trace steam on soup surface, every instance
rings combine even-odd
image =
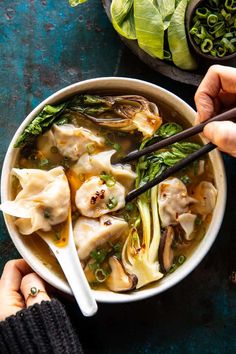
[[[32,239],[38,242],[37,231],[50,232],[55,242],[62,247],[67,241],[63,227],[68,216],[68,210],[72,211],[73,226],[75,243],[88,280],[92,287],[101,287],[117,292],[140,288],[159,279],[172,272],[183,263],[206,232],[216,202],[217,192],[215,188],[211,164],[207,157],[194,163],[139,197],[134,202],[126,204],[125,197],[129,191],[144,184],[200,147],[198,143],[191,141],[177,143],[142,158],[131,165],[122,165],[117,162],[131,150],[140,149],[157,141],[175,134],[184,128],[176,121],[172,121],[171,115],[163,110],[159,112],[157,105],[143,97],[134,95],[118,96],[77,95],[62,104],[44,107],[43,111],[31,122],[18,139],[15,147],[20,149],[16,166],[12,170],[12,190],[13,200],[4,203],[1,208],[4,212],[14,216],[14,221],[20,233],[27,239]]]

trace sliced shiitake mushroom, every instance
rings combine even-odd
[[[124,270],[122,265],[116,256],[111,256],[108,261],[111,269],[111,273],[106,281],[106,284],[109,289],[110,290],[116,292],[122,292],[131,290],[135,288],[137,284],[138,280],[136,276],[134,275],[126,274]]]
[[[160,262],[161,271],[164,273],[168,272],[168,271],[172,265],[174,256],[174,252],[173,251],[172,246],[174,239],[174,230],[172,226],[169,226],[165,228],[163,233],[161,237],[158,253],[159,262]]]

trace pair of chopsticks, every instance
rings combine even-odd
[[[206,121],[195,126],[185,130],[175,135],[168,138],[164,139],[159,142],[153,144],[141,150],[137,151],[130,152],[127,156],[120,160],[120,163],[126,163],[137,159],[143,156],[182,140],[202,132],[204,128],[208,123],[217,121],[236,120],[236,108],[234,108],[209,119]],[[198,150],[199,151],[194,152],[171,167],[158,176],[141,187],[137,189],[133,190],[127,194],[126,198],[126,202],[129,202],[136,198],[140,195],[161,182],[186,166],[199,158],[203,155],[211,151],[216,148],[216,144],[208,143]]]

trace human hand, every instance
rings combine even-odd
[[[50,300],[50,299],[46,292],[44,282],[36,273],[32,272],[32,269],[28,265],[23,259],[18,259],[16,260],[12,260],[7,262],[4,268],[0,281],[0,320],[5,320],[6,317],[16,314],[18,311],[28,307],[36,303],[39,303],[44,300]],[[34,297],[29,294],[32,287],[40,289],[40,292]]]
[[[204,121],[217,114],[225,110],[236,106],[236,68],[220,66],[221,65],[214,65],[209,68],[195,95],[195,99],[198,115],[196,122],[197,123]],[[230,154],[236,158],[236,124],[230,121],[225,121],[223,122],[213,122],[206,125],[203,131],[204,135],[212,142],[219,147],[219,149]]]

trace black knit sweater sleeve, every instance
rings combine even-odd
[[[0,322],[0,353],[3,354],[7,353],[16,354],[28,353],[26,354],[45,353],[66,354],[83,353],[83,351],[69,319],[63,306],[58,300],[53,299],[52,301],[44,301],[40,304],[36,304],[26,309],[17,312],[16,315],[8,317],[5,321]]]

